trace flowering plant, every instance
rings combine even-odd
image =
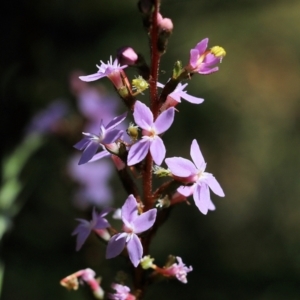
[[[188,197],[193,196],[196,205],[203,215],[216,208],[210,197],[210,191],[223,198],[224,192],[215,177],[210,173],[205,172],[206,164],[196,139],[192,141],[190,152],[193,162],[181,157],[166,158],[166,148],[162,136],[171,126],[177,117],[177,107],[182,98],[193,104],[200,104],[205,100],[187,94],[185,80],[190,80],[194,74],[206,75],[218,71],[218,65],[225,55],[224,49],[218,46],[208,49],[208,38],[201,40],[190,52],[190,59],[184,67],[181,62],[176,62],[170,79],[164,84],[158,82],[159,64],[161,57],[166,51],[168,41],[173,29],[173,22],[159,13],[160,0],[140,0],[138,6],[143,18],[143,23],[148,33],[151,47],[151,64],[147,65],[146,61],[141,54],[137,54],[131,47],[121,48],[115,60],[111,58],[106,65],[102,60],[95,74],[78,77],[83,81],[92,81],[107,77],[111,82],[129,112],[116,117],[105,125],[101,122],[99,133],[83,132],[85,137],[73,147],[83,152],[78,164],[90,164],[106,156],[110,156],[128,196],[121,209],[120,218],[123,224],[122,230],[114,229],[106,218],[113,208],[105,208],[100,214],[93,210],[91,222],[81,219],[73,234],[77,236],[77,251],[81,248],[89,235],[93,232],[106,243],[106,258],[110,259],[120,255],[127,258],[133,269],[133,285],[130,289],[124,282],[112,283],[113,292],[106,292],[101,288],[99,280],[94,279],[95,273],[89,269],[79,271],[63,279],[61,283],[68,288],[78,288],[77,277],[90,286],[96,298],[104,300],[105,295],[110,299],[142,299],[146,291],[146,287],[157,277],[174,278],[183,283],[187,283],[187,274],[192,271],[192,266],[187,267],[179,256],[170,256],[162,268],[155,265],[150,255],[149,247],[157,231],[166,219],[166,213],[174,206],[187,201]],[[131,112],[135,123],[128,126],[127,132],[131,141],[126,140],[124,131],[117,128]],[[139,75],[130,83],[125,71],[126,67],[134,67]],[[153,176],[171,178],[171,180],[163,183],[154,190]],[[149,87],[150,102],[145,105],[139,96]],[[139,192],[137,184],[133,178],[139,172],[143,191]],[[159,166],[165,161],[168,169]],[[159,94],[158,88],[162,89]]]

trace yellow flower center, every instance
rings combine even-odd
[[[225,49],[219,46],[215,46],[213,47],[212,47],[210,51],[211,51],[211,53],[215,55],[217,57],[224,57],[226,55],[226,51],[224,50]]]

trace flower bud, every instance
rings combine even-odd
[[[135,52],[133,48],[129,47],[123,47],[118,50],[117,55],[118,60],[121,65],[129,65],[127,66],[135,65],[138,59],[138,54]]]

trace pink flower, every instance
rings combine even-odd
[[[104,291],[100,285],[100,279],[95,279],[96,274],[92,269],[88,268],[86,269],[80,270],[64,278],[60,281],[60,284],[70,290],[77,290],[79,286],[79,278],[82,283],[82,281],[89,285],[96,299],[104,299]]]
[[[197,44],[194,48],[190,50],[190,58],[189,65],[185,68],[188,72],[193,73],[206,74],[210,74],[219,70],[219,69],[216,65],[221,62],[226,53],[224,49],[218,46],[216,46],[209,50],[207,50],[208,43],[209,39],[205,38]]]
[[[221,197],[224,197],[225,195],[219,183],[211,173],[204,172],[206,167],[206,164],[203,157],[198,144],[196,140],[192,141],[190,153],[194,163],[186,159],[179,157],[167,158],[165,161],[172,174],[175,179],[184,183],[188,184],[192,183],[192,185],[186,185],[180,186],[177,190],[179,193],[186,197],[193,195],[194,200],[196,205],[203,214],[207,214],[208,210],[214,210],[215,207],[210,198],[210,193],[209,188],[216,194]]]
[[[161,110],[162,111],[170,107],[174,107],[179,103],[181,103],[181,98],[182,98],[191,103],[196,104],[201,104],[204,100],[204,99],[192,96],[188,94],[187,93],[184,89],[187,87],[188,83],[183,84],[179,83],[173,92],[168,95],[166,100],[164,104],[162,105]],[[158,87],[163,88],[164,88],[164,85],[158,82],[157,85]]]
[[[153,121],[153,115],[150,109],[146,105],[139,101],[136,101],[133,114],[135,122],[142,130],[143,138],[129,148],[128,159],[128,166],[134,165],[142,161],[146,156],[150,149],[150,152],[154,161],[157,165],[161,164],[165,156],[166,150],[163,142],[159,135],[163,133],[170,128],[173,122],[174,118],[174,108],[170,108],[166,110],[159,115],[155,121]]]
[[[188,267],[183,263],[181,258],[180,257],[176,257],[176,258],[178,262],[173,264],[169,267],[164,270],[166,275],[167,273],[169,276],[173,276],[183,283],[187,283],[187,279],[186,277],[188,272],[190,272],[193,270],[192,266]]]
[[[108,77],[113,83],[116,88],[119,89],[123,87],[124,86],[123,79],[124,78],[126,77],[124,71],[122,70],[128,66],[126,65],[120,66],[118,61],[116,58],[113,63],[112,61],[112,57],[110,57],[110,61],[106,62],[108,63],[106,65],[102,60],[100,66],[96,65],[98,68],[98,72],[90,75],[85,76],[81,76],[79,77],[82,81],[91,82],[89,81],[94,81],[100,79],[104,77]]]
[[[112,293],[108,294],[109,299],[114,300],[135,300],[136,298],[134,295],[130,294],[130,288],[124,285],[119,284],[115,283],[113,283],[111,287],[115,290],[115,293]]]
[[[106,219],[104,217],[113,209],[109,208],[105,208],[101,213],[97,213],[95,209],[93,211],[92,215],[92,219],[93,220],[89,221],[82,219],[77,219],[80,223],[74,230],[72,234],[73,235],[77,235],[76,247],[76,251],[80,250],[80,249],[90,234],[92,230],[96,230],[103,229],[110,227],[110,225]]]
[[[114,235],[110,240],[108,244],[106,254],[106,258],[109,259],[118,256],[126,246],[128,251],[129,257],[133,265],[137,267],[142,257],[143,253],[143,248],[140,240],[137,235],[147,230],[152,227],[156,219],[157,209],[151,209],[141,214],[138,214],[138,203],[133,195],[129,195],[127,199],[122,207],[121,211],[121,215],[123,223],[123,228],[124,232]]]

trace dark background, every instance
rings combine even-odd
[[[299,1],[241,0],[230,1],[162,0],[161,14],[174,20],[174,31],[162,60],[160,81],[165,82],[171,73],[173,63],[178,59],[187,64],[190,49],[203,38],[210,37],[210,46],[223,46],[227,53],[218,73],[207,76],[193,76],[188,87],[188,93],[205,99],[204,103],[197,106],[185,102],[181,104],[174,125],[164,136],[168,156],[180,156],[189,158],[189,150],[192,139],[197,138],[208,165],[207,171],[214,174],[225,191],[225,199],[212,196],[217,209],[205,216],[200,213],[191,199],[191,206],[182,205],[174,209],[170,219],[157,234],[152,247],[152,253],[158,265],[162,265],[169,254],[181,256],[186,264],[193,266],[194,271],[188,274],[188,285],[174,281],[162,282],[149,288],[146,299],[300,299],[300,186],[299,182],[300,110],[300,49]],[[69,89],[68,78],[71,71],[79,68],[90,74],[96,71],[95,64],[102,60],[106,61],[120,46],[129,45],[148,56],[147,40],[136,5],[136,1],[100,1],[92,0],[32,1],[6,2],[6,8],[1,9],[1,149],[4,161],[18,146],[24,135],[24,129],[33,115],[57,98],[62,97],[76,110],[75,100]],[[24,186],[16,200],[17,210],[11,219],[12,223],[2,240],[1,249],[4,272],[2,288],[2,299],[92,299],[88,288],[81,287],[78,292],[68,292],[59,285],[60,279],[80,269],[91,267],[102,277],[105,289],[111,284],[119,270],[127,270],[120,257],[109,261],[104,260],[105,247],[92,236],[80,252],[75,252],[75,239],[69,235],[76,225],[74,218],[91,215],[87,212],[81,212],[72,206],[71,197],[73,185],[66,175],[65,162],[73,150],[74,137],[51,135],[28,161],[19,177]],[[126,194],[116,195],[116,203],[121,204]],[[114,92],[108,80],[102,79],[109,91]],[[119,189],[120,185],[113,179],[114,188]]]

